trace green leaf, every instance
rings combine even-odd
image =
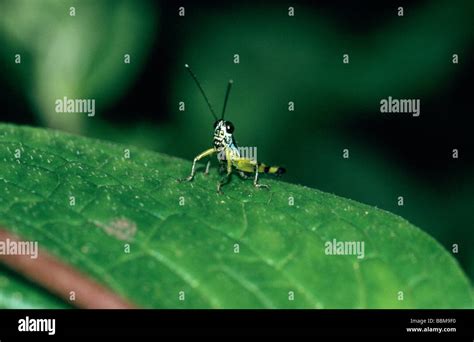
[[[473,300],[469,282],[453,257],[432,238],[403,219],[387,212],[313,189],[270,179],[261,180],[271,185],[271,191],[254,189],[251,182],[234,177],[221,196],[216,193],[217,171],[206,177],[199,171],[193,183],[177,183],[176,178],[186,176],[190,170],[190,162],[129,146],[123,146],[47,130],[0,124],[0,224],[26,239],[38,241],[40,246],[140,306],[158,308],[471,308]],[[325,244],[332,240],[365,242],[364,257],[360,259],[353,255],[327,255]],[[27,306],[31,297],[38,296],[40,290],[30,284],[7,286],[0,280],[0,298],[7,298],[14,291],[23,291],[24,304],[2,300],[0,304],[5,307]],[[197,153],[208,146],[189,146]],[[44,307],[54,306],[45,299]],[[178,299],[182,290],[186,300]],[[130,150],[130,158],[126,158],[126,150]],[[130,253],[124,252],[129,243]]]

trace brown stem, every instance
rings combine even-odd
[[[10,268],[62,298],[67,302],[81,308],[96,309],[126,309],[135,308],[134,305],[123,299],[113,292],[98,283],[94,280],[76,270],[72,267],[62,262],[57,258],[44,250],[38,249],[38,258],[34,259],[27,255],[4,255],[0,254],[0,262],[4,264]],[[0,227],[0,241],[5,241],[8,239],[15,242],[24,241],[17,236]],[[70,301],[70,291],[75,291],[75,301]]]

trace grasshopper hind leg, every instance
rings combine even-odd
[[[259,175],[258,167],[259,167],[257,163],[255,166],[255,172],[254,181],[253,183],[256,188],[264,188],[268,189],[271,187],[268,185],[259,183],[258,177]]]

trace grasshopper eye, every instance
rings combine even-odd
[[[229,133],[233,133],[234,129],[234,125],[229,121],[227,121],[226,124],[226,131]]]

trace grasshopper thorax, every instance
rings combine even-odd
[[[233,139],[234,125],[230,121],[226,121],[222,119],[218,120],[214,123],[214,147],[220,151],[227,147],[231,146],[233,143]]]

